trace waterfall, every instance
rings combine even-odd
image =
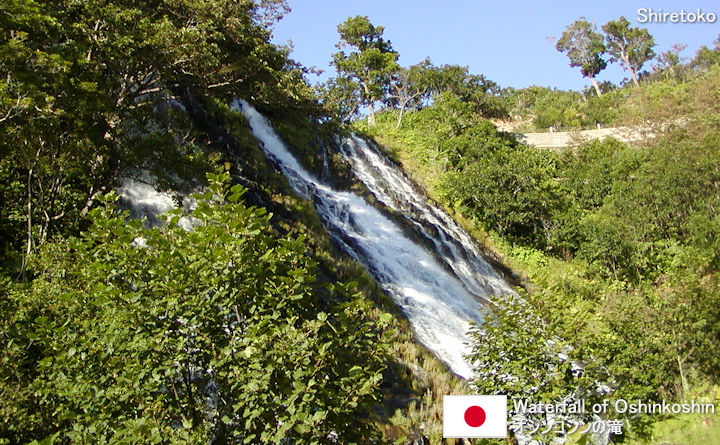
[[[157,217],[177,207],[177,204],[170,193],[158,191],[155,186],[156,180],[149,172],[143,171],[140,175],[143,181],[127,177],[122,179],[120,186],[116,189],[120,198],[118,204],[119,210],[129,210],[130,218],[137,219],[143,219],[147,227],[157,227],[163,225],[163,220]],[[189,216],[182,216],[178,222],[179,226],[187,230],[191,230],[194,224],[193,218]],[[193,210],[196,201],[185,194],[182,198],[181,207],[187,211]]]
[[[259,140],[266,155],[275,161],[294,191],[306,199],[311,199],[329,233],[348,255],[363,264],[406,315],[417,339],[461,377],[472,377],[472,369],[463,356],[469,351],[466,342],[470,321],[482,322],[482,313],[479,307],[486,296],[513,292],[510,287],[485,260],[469,236],[444,212],[428,204],[423,196],[402,173],[378,152],[359,138],[351,137],[342,142],[342,151],[352,166],[355,174],[382,203],[403,215],[434,246],[435,254],[429,253],[424,246],[409,239],[398,225],[354,193],[334,190],[304,169],[287,149],[267,120],[245,101],[239,100],[233,105],[248,118],[254,136]]]
[[[387,207],[401,214],[414,225],[424,238],[430,241],[443,262],[447,265],[470,292],[481,298],[486,296],[514,293],[500,274],[492,268],[470,236],[443,210],[430,204],[426,197],[406,175],[375,147],[354,135],[345,139],[341,145],[341,151],[352,165],[355,176]]]

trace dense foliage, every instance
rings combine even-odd
[[[344,442],[371,436],[369,405],[376,398],[385,356],[380,324],[368,318],[368,305],[348,287],[337,286],[319,292],[314,262],[306,256],[303,238],[278,238],[269,227],[266,212],[237,202],[243,191],[237,184],[226,193],[220,176],[210,176],[211,184],[189,216],[174,212],[163,228],[143,228],[140,221],[127,221],[110,206],[91,210],[92,226],[79,238],[47,243],[30,267],[35,278],[31,286],[12,289],[4,299],[0,337],[7,347],[2,358],[0,437],[20,442],[45,438],[100,443],[124,441],[160,442],[275,443],[290,437],[305,443],[326,442],[333,436]],[[195,227],[189,233],[177,225],[179,217],[191,217]]]
[[[346,85],[351,85],[355,96],[360,98],[359,105],[368,106],[370,123],[374,122],[374,105],[385,93],[392,73],[398,69],[397,61],[398,55],[393,49],[391,43],[382,37],[384,28],[380,26],[375,26],[363,15],[349,18],[337,27],[340,37],[340,41],[337,45],[341,50],[333,55],[333,64],[338,72],[338,77],[344,79]],[[342,50],[348,48],[348,53]]]
[[[598,384],[614,398],[636,399],[683,398],[695,384],[716,383],[720,365],[715,353],[720,332],[717,298],[720,282],[718,254],[720,196],[717,192],[720,181],[720,134],[717,123],[720,83],[720,67],[696,72],[685,81],[659,76],[613,99],[634,121],[658,133],[633,147],[612,139],[579,143],[567,150],[555,151],[525,146],[472,111],[470,105],[449,96],[422,110],[408,113],[403,128],[395,129],[391,112],[378,117],[378,127],[371,130],[428,189],[431,195],[483,228],[511,265],[525,271],[530,282],[522,300],[495,299],[484,325],[473,330],[473,359],[482,376],[474,382],[482,393],[529,394],[545,402],[565,397],[598,397]],[[648,419],[629,419],[634,433],[641,433]],[[570,373],[572,362],[583,369],[578,375]],[[528,89],[525,93],[544,93],[542,89]]]
[[[566,53],[570,61],[570,65],[574,67],[580,67],[582,75],[588,78],[592,83],[598,96],[602,94],[600,89],[594,77],[605,68],[607,64],[602,56],[606,49],[603,42],[604,37],[596,31],[596,27],[581,17],[566,28],[556,45],[556,49],[561,52]]]
[[[270,26],[288,7],[280,0],[232,2],[217,1],[85,2],[8,1],[0,4],[0,186],[0,341],[6,347],[0,365],[0,442],[187,442],[201,443],[356,442],[378,436],[377,412],[383,370],[390,364],[385,333],[390,316],[377,313],[380,292],[372,287],[360,267],[332,258],[329,240],[323,239],[311,206],[287,195],[289,187],[271,170],[241,116],[228,110],[229,98],[246,97],[266,113],[295,122],[297,138],[320,140],[315,124],[323,115],[303,77],[303,69],[287,58],[287,49],[270,44]],[[251,187],[250,201],[282,213],[278,216],[240,203],[241,188],[223,189],[224,178],[211,176],[211,188],[199,198],[192,215],[173,214],[166,227],[150,229],[117,213],[105,197],[124,177],[150,174],[158,188],[186,191],[206,184],[204,172],[217,169],[224,162],[237,180]],[[393,344],[404,349],[398,359],[438,366],[404,334],[397,334]],[[393,372],[399,388],[414,380],[411,373]],[[181,215],[197,223],[191,232],[177,227]],[[438,368],[432,378],[448,380]],[[359,288],[347,282],[365,280]]]
[[[55,234],[76,233],[83,225],[82,218],[100,196],[122,176],[140,168],[151,170],[163,186],[186,184],[208,170],[212,157],[194,142],[196,135],[178,100],[181,96],[208,97],[251,97],[260,102],[293,103],[311,100],[309,87],[302,82],[302,72],[292,67],[284,52],[270,43],[270,24],[283,10],[283,2],[163,1],[136,2],[9,0],[0,5],[0,144],[0,194],[2,198],[0,251],[11,267],[22,269],[33,248]],[[21,248],[25,252],[22,266],[18,265]]]
[[[501,90],[498,84],[479,74],[471,74],[467,66],[451,65],[434,66],[429,58],[410,67],[402,67],[397,62],[399,55],[392,47],[391,43],[383,38],[384,27],[373,25],[366,16],[354,16],[349,18],[338,26],[340,41],[336,46],[342,50],[333,55],[332,63],[339,75],[317,86],[316,90],[324,106],[329,109],[337,120],[347,124],[367,107],[369,127],[375,125],[375,106],[379,101],[385,108],[398,109],[397,128],[402,125],[403,115],[407,109],[419,110],[434,102],[442,95],[448,93],[473,107],[475,111],[487,118],[502,118],[508,115],[507,102],[500,97]]]

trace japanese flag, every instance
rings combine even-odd
[[[507,395],[444,395],[443,400],[443,438],[507,438]]]

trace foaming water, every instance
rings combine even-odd
[[[479,307],[486,296],[513,292],[500,276],[486,262],[468,235],[443,212],[428,204],[408,179],[379,153],[354,136],[343,143],[344,154],[352,164],[355,174],[377,198],[390,208],[402,212],[410,222],[423,230],[423,234],[435,247],[436,255],[431,255],[423,245],[410,240],[396,224],[356,194],[334,190],[305,170],[288,150],[265,118],[246,102],[239,99],[235,105],[248,118],[253,134],[260,142],[265,153],[274,160],[296,193],[312,201],[330,234],[346,253],[364,265],[407,316],[417,339],[460,376],[467,378],[473,373],[463,356],[469,351],[466,344],[470,321],[483,322]]]
[[[352,165],[355,176],[384,204],[389,208],[400,213],[414,225],[424,238],[430,241],[441,259],[469,291],[480,297],[503,294],[514,293],[500,274],[492,268],[472,239],[446,212],[428,202],[427,198],[407,176],[374,146],[355,136],[351,136],[343,141],[341,148],[346,158]]]
[[[117,190],[120,197],[119,208],[123,210],[128,210],[131,218],[144,220],[146,225],[157,227],[163,224],[163,220],[158,217],[177,207],[177,205],[171,194],[167,192],[160,192],[152,184],[152,178],[148,173],[145,176],[147,180],[145,182],[130,178],[124,178]],[[194,223],[191,217],[187,216],[182,216],[178,222],[179,226],[187,230],[191,230]],[[186,196],[182,200],[182,207],[186,210],[191,210],[194,206],[194,200]]]

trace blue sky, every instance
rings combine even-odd
[[[689,45],[681,55],[691,58],[701,45],[711,46],[720,33],[720,18],[714,24],[638,23],[638,8],[661,9],[665,12],[694,11],[712,12],[720,17],[720,3],[716,0],[676,1],[625,1],[615,0],[593,1],[524,1],[508,0],[494,1],[472,0],[288,0],[292,11],[274,26],[275,43],[284,44],[289,39],[294,44],[293,58],[306,66],[312,66],[326,71],[321,80],[332,74],[329,62],[338,40],[337,25],[350,16],[367,15],[373,24],[385,26],[385,35],[400,55],[400,65],[407,66],[430,57],[433,63],[467,65],[472,73],[482,74],[504,86],[523,87],[531,85],[549,86],[564,89],[581,89],[590,83],[575,68],[571,68],[565,55],[557,52],[548,38],[560,36],[567,25],[582,16],[600,26],[623,15],[634,25],[647,28],[657,41],[656,54],[665,51],[677,42]],[[616,64],[612,64],[598,76],[598,80],[608,80],[617,83],[628,75]],[[319,79],[312,75],[309,80],[314,83]]]

